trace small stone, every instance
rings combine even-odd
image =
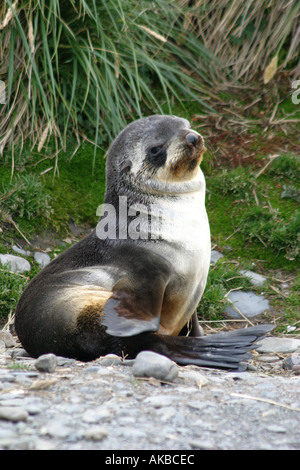
[[[165,356],[155,353],[151,351],[141,351],[137,356],[134,363],[132,371],[134,376],[139,377],[151,377],[155,378],[159,380],[169,381],[173,381],[178,375],[178,368],[175,363]]]
[[[195,371],[184,370],[180,372],[180,377],[181,377],[187,382],[191,382],[195,384],[200,388],[203,386],[207,385],[209,381],[208,380],[204,375],[200,373]]]
[[[20,273],[26,272],[31,270],[31,266],[29,262],[26,260],[18,256],[7,254],[0,254],[0,260],[2,265],[8,267],[10,271]]]
[[[293,372],[297,375],[300,375],[300,365],[294,365],[292,368]]]
[[[144,399],[144,404],[151,407],[158,409],[164,407],[168,407],[168,405],[173,404],[181,400],[178,396],[169,394],[167,395],[160,395],[150,396]]]
[[[45,426],[41,428],[40,433],[42,435],[48,435],[55,438],[65,438],[70,435],[71,431],[71,429],[67,426],[59,419],[52,419],[54,420],[48,422]]]
[[[300,354],[296,354],[296,353],[284,359],[282,366],[285,369],[292,369],[296,366],[300,366]]]
[[[287,332],[290,333],[296,330],[297,328],[294,326],[288,325],[286,329]]]
[[[112,417],[111,413],[108,409],[102,408],[100,408],[102,407],[91,410],[87,410],[82,416],[82,421],[83,421],[90,424],[96,423],[98,422]]]
[[[300,339],[290,338],[266,337],[257,343],[256,350],[261,353],[280,353],[284,354],[291,353],[295,352],[300,346]]]
[[[16,346],[16,344],[17,344],[12,335],[10,332],[2,330],[1,332],[0,330],[0,340],[4,342],[6,347],[9,348]]]
[[[267,279],[263,276],[257,273],[250,271],[242,270],[241,273],[242,274],[249,279],[252,285],[257,286],[261,286],[265,283]]]
[[[109,354],[107,355],[102,357],[96,362],[103,366],[109,366],[116,365],[120,365],[122,361],[121,357],[118,356],[114,354]]]
[[[17,359],[23,357],[30,357],[26,350],[22,348],[16,348],[11,352],[11,356],[13,359]]]
[[[191,439],[193,440],[189,440],[189,443],[193,448],[205,450],[210,450],[215,449],[215,444],[212,440],[208,439],[202,439],[204,440],[198,439]]]
[[[276,355],[258,355],[260,356],[255,356],[256,359],[262,362],[269,363],[275,362],[279,360],[279,357]]]
[[[28,418],[28,413],[25,409],[13,406],[0,406],[0,419],[10,421],[16,422],[21,421],[26,421]]]
[[[232,302],[243,315],[250,318],[261,314],[265,311],[269,309],[269,301],[262,296],[257,295],[252,292],[238,291],[233,291],[228,295],[228,299]],[[241,315],[233,307],[227,306],[224,311],[231,318],[241,318]]]
[[[45,253],[39,252],[35,252],[34,254],[34,258],[37,263],[41,266],[44,267],[48,265],[50,263],[51,259],[49,255]]]
[[[30,251],[25,250],[20,248],[15,245],[13,245],[12,249],[16,252],[24,256],[32,256],[33,253]]]
[[[211,253],[211,257],[210,262],[211,264],[215,264],[219,259],[223,258],[223,254],[215,250],[212,250]]]
[[[266,429],[271,432],[280,433],[286,433],[286,429],[283,427],[276,424],[272,424],[270,425],[269,425]]]
[[[105,428],[98,426],[94,426],[84,433],[83,437],[88,440],[96,441],[100,441],[104,439],[104,438],[108,436],[108,432]]]
[[[34,365],[36,369],[42,372],[54,372],[57,366],[57,358],[54,354],[50,353],[48,354],[42,355],[35,361]]]
[[[48,380],[37,380],[33,382],[29,388],[31,390],[43,390],[48,388],[56,383],[57,383],[57,379],[52,379]]]

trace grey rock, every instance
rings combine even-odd
[[[34,258],[37,263],[41,266],[44,267],[48,265],[50,263],[51,259],[49,255],[45,253],[39,252],[35,252],[34,254]]]
[[[39,432],[43,435],[48,435],[52,437],[61,438],[65,438],[69,436],[71,432],[71,431],[70,427],[66,426],[64,422],[60,419],[54,419],[50,421],[49,421],[46,426],[43,426]]]
[[[0,422],[0,450],[12,449],[99,450],[103,449],[120,450],[144,449],[179,450],[212,449],[221,450],[264,449],[277,450],[283,448],[292,450],[299,449],[300,435],[298,412],[300,408],[299,388],[300,378],[293,368],[283,371],[281,359],[277,364],[259,361],[260,354],[254,355],[257,372],[230,372],[193,366],[176,366],[180,372],[173,382],[161,380],[134,380],[132,368],[119,365],[102,366],[98,359],[89,363],[57,357],[60,366],[50,375],[45,375],[34,368],[35,359],[23,357],[16,360],[17,364],[12,364],[11,354],[6,351],[0,354],[0,409],[11,408]],[[39,382],[43,384],[52,383],[51,387],[36,387]],[[206,386],[201,386],[203,376],[207,381]],[[266,353],[270,358],[277,356]]]
[[[223,254],[215,250],[212,250],[211,253],[211,257],[210,262],[211,264],[215,264],[219,259],[223,258]]]
[[[213,440],[207,439],[191,439],[193,440],[189,440],[189,444],[194,448],[197,449],[208,450],[212,450],[216,448],[216,446]]]
[[[35,368],[40,371],[43,372],[54,372],[57,366],[57,358],[54,354],[50,353],[48,354],[42,355],[38,357],[34,364]]]
[[[107,355],[102,357],[96,362],[99,364],[103,366],[109,366],[116,365],[120,365],[122,361],[121,357],[118,356],[114,354],[109,354]]]
[[[33,253],[30,251],[24,250],[20,248],[15,245],[13,245],[12,249],[16,252],[24,256],[32,256]]]
[[[10,421],[16,422],[21,421],[26,421],[28,418],[28,413],[25,409],[13,406],[0,406],[0,419]]]
[[[12,272],[22,273],[31,270],[31,266],[29,262],[21,257],[13,255],[7,254],[0,254],[0,259],[1,263],[3,266],[7,266]]]
[[[228,298],[237,308],[242,314],[249,318],[259,315],[269,309],[269,301],[262,296],[257,295],[252,292],[238,291],[234,291],[229,293]],[[241,319],[241,315],[232,307],[228,306],[224,310],[228,317],[233,318],[237,318]]]
[[[29,356],[29,355],[25,349],[21,348],[17,348],[13,350],[12,349],[11,356],[14,360],[15,359],[26,357],[27,359]]]
[[[4,352],[6,349],[6,345],[4,341],[0,338],[0,352]]]
[[[286,429],[283,427],[276,424],[271,424],[273,425],[269,425],[266,429],[268,431],[276,433],[286,433]]]
[[[281,353],[283,354],[292,353],[300,349],[300,339],[290,338],[267,337],[257,343],[256,350],[261,353]]]
[[[282,364],[283,368],[286,369],[292,369],[296,366],[300,366],[300,354],[295,353],[285,359],[284,360]]]
[[[151,396],[147,398],[144,400],[144,404],[145,404],[150,407],[157,408],[167,407],[168,405],[173,404],[180,400],[179,396],[173,395],[168,394],[166,395],[159,395]]]
[[[5,331],[4,330],[0,331],[0,340],[4,342],[6,347],[9,348],[16,346],[16,344],[17,344],[12,335],[9,331]]]
[[[262,286],[266,281],[267,280],[266,277],[254,272],[250,271],[242,270],[241,273],[242,274],[249,279],[253,286]]]
[[[108,431],[104,427],[98,426],[93,426],[87,431],[83,434],[83,437],[88,440],[96,441],[100,441],[104,439],[104,438],[108,436]]]
[[[279,356],[275,355],[262,355],[264,354],[255,357],[259,361],[269,363],[275,362],[279,360]]]
[[[139,377],[151,377],[155,378],[159,380],[172,381],[178,376],[178,368],[176,364],[168,358],[162,355],[155,353],[151,351],[143,351],[138,354],[134,363],[132,371],[134,376]]]
[[[181,372],[180,371],[179,377],[183,378],[186,382],[190,382],[196,384],[198,388],[200,388],[208,384],[208,380],[205,376],[205,375],[199,372],[192,370],[191,370],[186,369]]]
[[[90,424],[97,423],[101,421],[106,419],[111,418],[112,414],[111,413],[108,409],[103,408],[99,407],[101,408],[94,408],[93,410],[89,410],[84,413],[82,417],[83,421]]]

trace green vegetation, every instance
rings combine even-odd
[[[153,2],[120,0],[116,2],[81,0],[77,2],[60,2],[56,0],[26,0],[21,4],[7,0],[0,9],[3,22],[0,26],[0,50],[1,59],[0,78],[7,82],[7,103],[2,111],[11,111],[0,125],[0,155],[7,143],[25,138],[36,139],[40,151],[51,135],[55,138],[57,146],[66,149],[68,134],[76,135],[77,141],[84,141],[87,137],[97,144],[112,139],[127,122],[148,112],[161,112],[161,102],[166,100],[170,113],[172,97],[184,96],[194,99],[197,90],[197,100],[204,108],[212,110],[211,106],[201,99],[201,95],[213,95],[210,85],[209,67],[220,63],[193,33],[185,28],[184,18],[186,10],[180,2],[162,0]]]
[[[0,268],[0,287],[1,285],[0,294],[0,319],[5,319],[11,311],[13,312],[17,302],[23,291],[28,283],[29,279],[28,277],[18,274],[10,272],[8,268]]]
[[[227,293],[232,289],[244,288],[262,292],[239,274],[241,269],[251,269],[265,275],[268,280],[263,290],[272,304],[272,315],[283,332],[286,324],[299,325],[300,189],[299,125],[300,111],[292,102],[290,80],[300,68],[297,60],[295,34],[300,7],[300,2],[290,2],[283,10],[278,9],[275,2],[241,2],[200,0],[194,8],[186,0],[158,1],[131,1],[80,0],[76,2],[25,0],[21,2],[6,1],[0,6],[0,79],[6,84],[7,102],[0,105],[0,166],[0,253],[13,253],[11,246],[16,243],[30,249],[25,242],[42,230],[53,231],[59,239],[69,238],[69,221],[79,226],[94,226],[97,220],[96,209],[103,201],[105,182],[105,154],[112,139],[126,123],[141,116],[156,113],[176,114],[191,121],[192,127],[204,135],[208,149],[202,165],[207,184],[207,207],[211,228],[213,246],[224,254],[224,258],[211,267],[205,293],[198,310],[200,317],[215,322],[221,322]],[[29,257],[33,269],[23,277],[0,266],[0,318],[5,319],[14,309],[21,292],[40,267]],[[51,257],[61,252],[65,247],[53,247]],[[278,66],[267,67],[275,57]]]
[[[210,267],[209,274],[205,291],[197,310],[200,319],[205,320],[216,321],[223,317],[224,307],[231,304],[226,298],[226,294],[228,294],[231,289],[242,288],[247,290],[252,288],[250,280],[240,273],[241,269],[240,262],[222,259]]]
[[[7,184],[3,184],[3,192],[1,198],[1,205],[4,211],[8,211],[12,217],[24,218],[29,221],[36,217],[44,217],[49,218],[50,214],[50,196],[45,191],[37,176],[29,173],[30,174],[18,174],[12,183]]]

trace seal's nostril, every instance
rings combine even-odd
[[[186,135],[186,141],[190,144],[192,144],[195,148],[196,146],[200,136],[196,134],[192,133],[190,133]]]

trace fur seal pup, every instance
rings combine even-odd
[[[109,353],[134,357],[139,351],[147,349],[166,355],[178,363],[230,369],[238,369],[240,363],[249,357],[249,350],[257,339],[272,329],[270,324],[202,337],[195,312],[205,287],[210,261],[210,231],[205,206],[205,181],[200,166],[204,149],[203,137],[191,129],[188,121],[174,116],[159,115],[140,119],[128,125],[113,142],[107,155],[105,200],[102,208],[103,212],[96,229],[82,240],[57,257],[31,281],[18,302],[15,318],[15,328],[23,347],[34,357],[51,352],[59,355],[87,361]]]

